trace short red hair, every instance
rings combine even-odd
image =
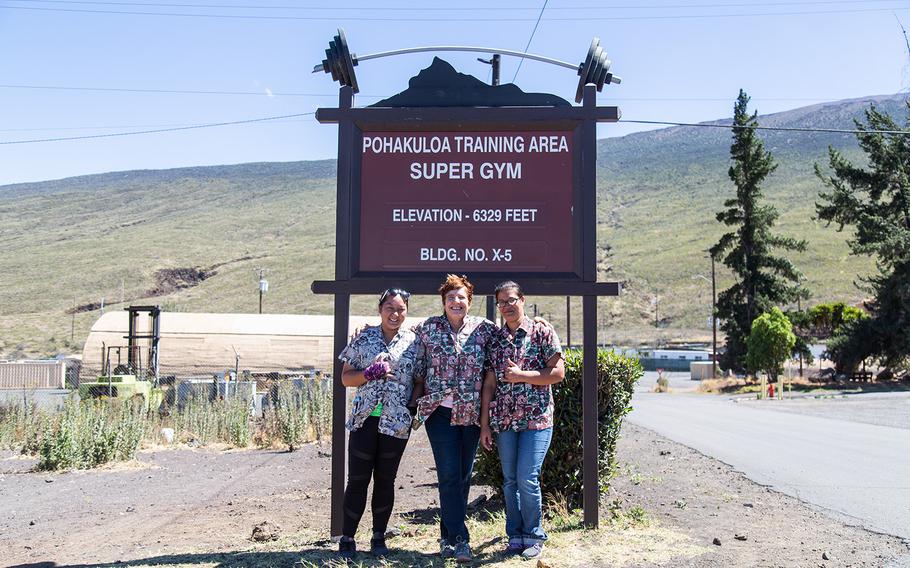
[[[443,283],[438,290],[443,302],[445,302],[445,297],[447,293],[460,288],[465,288],[467,292],[468,302],[471,303],[473,298],[474,285],[467,279],[467,276],[463,275],[447,274],[446,280]]]

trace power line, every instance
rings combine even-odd
[[[318,97],[330,97],[338,96],[333,94],[257,91],[231,91],[209,90],[182,90],[160,89],[121,88],[111,87],[87,87],[65,86],[38,85],[0,84],[0,88],[54,90],[79,91],[106,92],[141,93],[164,94],[194,94],[217,95],[240,95],[273,96]]]
[[[792,12],[773,12],[673,15],[633,16],[606,16],[548,17],[544,21],[553,22],[597,21],[680,20],[755,17],[818,15],[861,13],[869,13],[887,11],[910,10],[910,7],[897,7],[895,8],[861,8],[841,10],[816,10]],[[339,21],[338,16],[313,16],[213,14],[133,11],[102,10],[2,5],[0,9],[48,12],[95,14],[152,16],[250,20],[296,21]],[[507,17],[493,18],[481,14],[476,17],[468,18],[458,18],[446,17],[442,18],[360,17],[344,17],[344,21],[411,22],[459,22],[482,23],[486,22],[519,23],[535,21],[534,18]]]
[[[114,87],[72,86],[48,85],[0,84],[0,88],[16,89],[107,92],[170,94],[237,95],[265,96],[269,94],[259,91],[200,90],[176,89],[159,89],[151,88],[147,89]],[[731,97],[622,97],[610,96],[611,101],[669,102],[729,102]],[[822,102],[829,101],[831,97],[750,97],[754,101],[789,101]],[[317,97],[337,97],[337,93],[271,92],[272,96]],[[358,93],[358,98],[386,98],[392,95],[373,95]]]
[[[0,141],[0,145],[9,145],[81,140],[172,132],[225,126],[246,124],[296,118],[315,115],[315,112],[295,114],[234,121],[183,126],[138,131],[91,135],[10,141]],[[739,128],[749,128],[760,130],[794,132],[812,132],[850,134],[869,133],[895,135],[910,135],[910,131],[892,130],[871,130],[795,127],[749,126]],[[620,122],[627,123],[687,127],[714,128],[732,129],[737,127],[731,124],[693,123],[662,121],[634,120],[621,119]]]
[[[802,127],[783,127],[761,126],[738,126],[731,124],[692,123],[661,121],[633,120],[620,119],[620,122],[629,123],[689,127],[721,128],[725,129],[744,128],[759,130],[795,132],[811,132],[834,133],[852,134],[867,133],[897,135],[910,135],[910,130],[874,130],[844,129]]]
[[[315,115],[315,112],[294,114],[226,122],[204,124],[139,131],[65,137],[8,141],[0,141],[0,145],[8,145],[53,142],[92,139],[129,136],[190,130],[235,125],[247,124],[293,118]]]
[[[108,92],[137,93],[164,94],[188,94],[211,95],[245,95],[274,97],[281,96],[308,97],[337,97],[337,94],[310,93],[290,92],[254,91],[199,90],[152,89],[106,87],[90,87],[68,86],[0,84],[0,88],[21,89],[50,90]],[[358,94],[358,97],[375,98],[382,98],[382,96]]]
[[[383,11],[435,12],[478,11],[488,12],[497,11],[538,10],[534,7],[457,6],[453,7],[409,7],[372,5],[368,6],[289,6],[237,4],[205,4],[150,2],[118,2],[98,0],[6,0],[21,3],[61,4],[68,5],[102,5],[106,6],[183,8],[265,10],[347,11]],[[550,11],[559,11],[621,9],[699,9],[745,7],[769,7],[774,6],[795,7],[813,5],[868,4],[863,0],[803,0],[786,2],[739,2],[666,5],[584,5],[551,7]],[[905,0],[872,0],[877,3],[899,3]]]
[[[540,21],[547,6],[548,0],[545,0],[543,5],[539,13],[533,29],[526,46],[524,50],[525,53],[528,53],[531,43],[536,32],[538,28]],[[521,68],[524,58],[523,56],[519,61],[516,71],[513,77],[512,83],[514,83]]]

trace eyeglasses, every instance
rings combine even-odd
[[[398,288],[391,288],[384,291],[380,297],[379,302],[380,307],[390,297],[400,296],[406,305],[410,297],[410,293],[408,291]]]
[[[514,306],[521,299],[517,297],[512,297],[506,300],[501,300],[496,302],[497,307],[502,308],[509,306]]]

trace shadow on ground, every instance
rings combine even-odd
[[[157,566],[182,566],[203,565],[218,568],[247,568],[325,566],[345,566],[344,562],[339,560],[334,549],[308,546],[299,551],[265,552],[252,551],[229,553],[201,553],[162,555],[139,559],[106,563],[76,564],[59,564],[52,562],[42,562],[17,565],[9,568],[115,568]],[[367,552],[360,552],[355,560],[357,566],[408,567],[415,566],[438,567],[446,566],[446,561],[439,557],[437,552],[417,552],[408,550],[395,552],[384,559],[372,556]],[[500,562],[506,558],[501,551],[501,538],[496,538],[489,541],[479,543],[474,549],[474,566]]]
[[[326,539],[303,543],[300,550],[170,554],[104,563],[76,564],[60,564],[53,562],[40,562],[16,565],[9,568],[121,568],[155,566],[186,566],[201,565],[219,568],[257,568],[276,567],[345,566],[344,562],[338,559],[334,543]],[[434,546],[421,551],[397,548],[410,543],[414,535],[406,532],[389,539],[389,544],[394,553],[385,558],[374,557],[367,552],[359,552],[353,565],[367,567],[378,566],[387,567],[442,567],[447,565]],[[423,538],[435,545],[435,537],[425,535],[435,535],[439,521],[439,509],[434,507],[404,511],[399,514],[411,527],[423,533]],[[474,556],[473,565],[494,564],[507,559],[503,552],[505,537],[498,537],[476,542],[472,545]],[[502,511],[502,502],[497,498],[489,499],[477,499],[470,507],[470,515],[488,518]],[[362,537],[359,542],[364,541],[367,537]]]

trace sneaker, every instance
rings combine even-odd
[[[454,557],[455,553],[455,547],[449,543],[447,539],[443,538],[439,540],[440,548],[440,556],[443,558],[450,558]]]
[[[541,540],[524,549],[521,555],[524,559],[537,559],[541,557],[544,548],[544,544]]]
[[[471,562],[473,558],[472,553],[470,547],[468,543],[463,541],[459,541],[456,545],[454,551],[454,556],[457,563],[466,563]]]
[[[518,555],[522,553],[525,549],[525,547],[522,540],[510,540],[507,546],[503,552],[507,555]]]
[[[338,556],[346,560],[353,559],[356,555],[356,544],[353,537],[344,536],[340,539],[339,543]]]

